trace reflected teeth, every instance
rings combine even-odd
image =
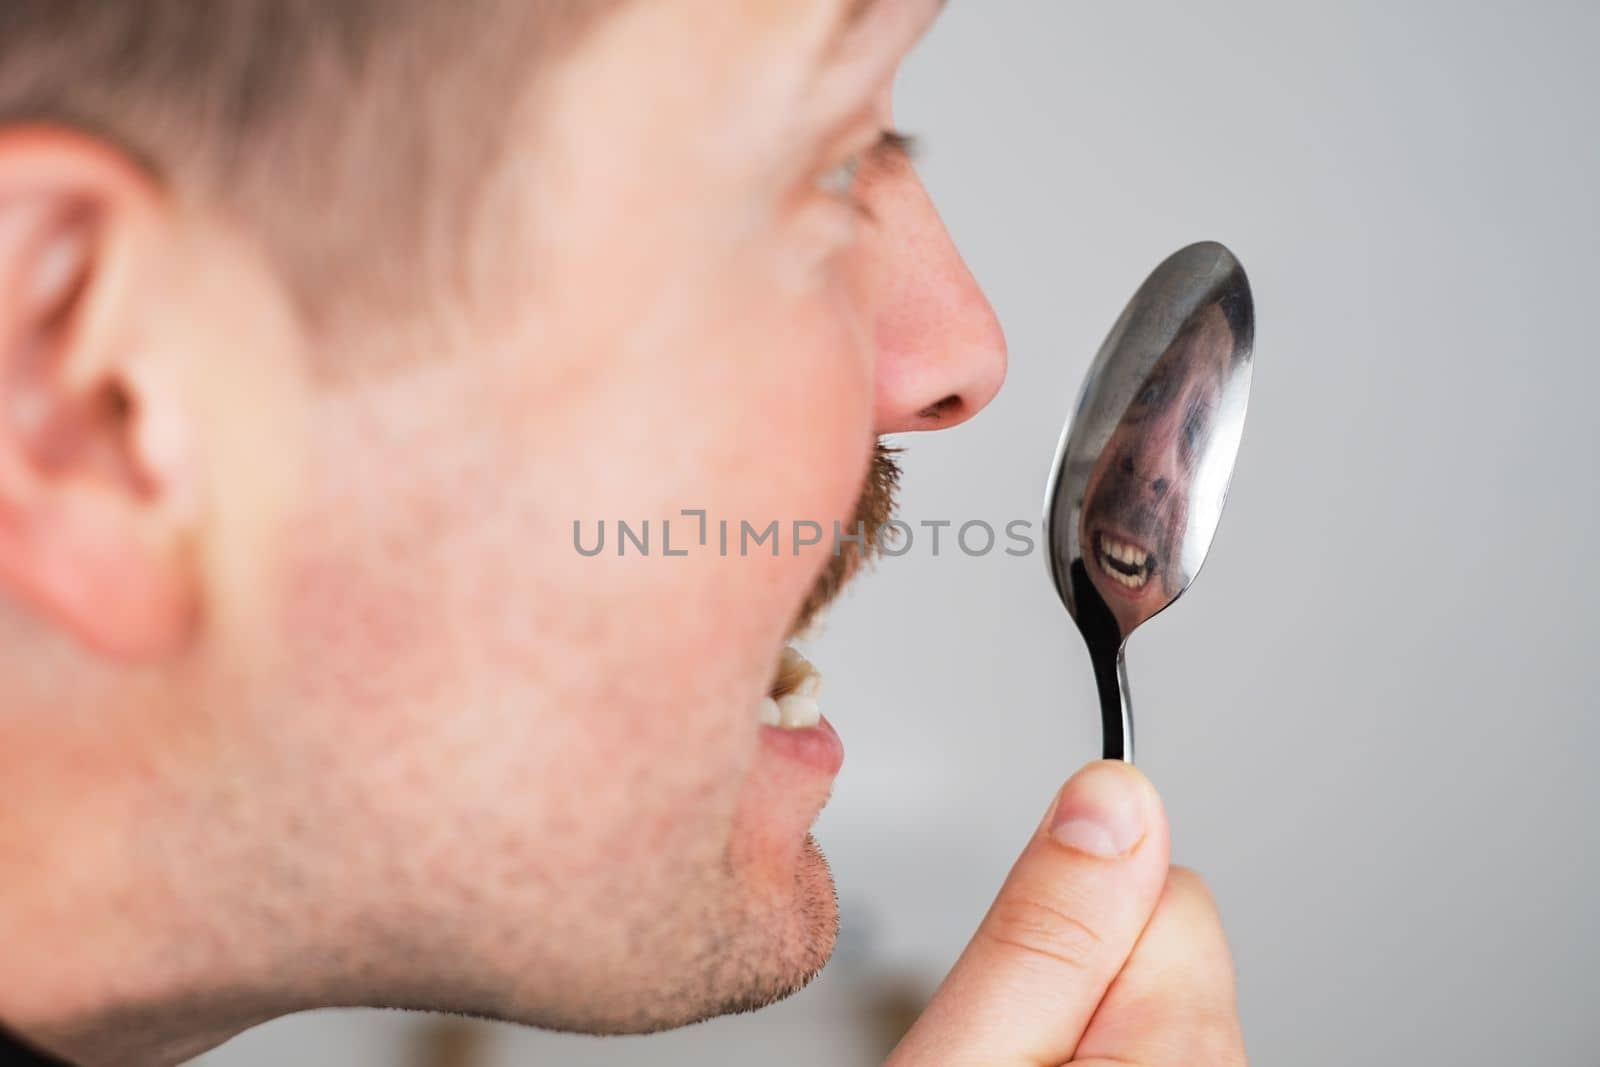
[[[1148,553],[1136,546],[1103,536],[1099,538],[1099,551],[1102,571],[1126,587],[1135,590],[1142,588],[1149,579]]]
[[[1133,576],[1127,575],[1113,569],[1108,569],[1104,572],[1118,582],[1131,589],[1141,589],[1146,583],[1146,579],[1143,575]]]
[[[822,678],[813,665],[792,648],[785,648],[778,663],[770,693],[758,706],[759,721],[764,725],[789,730],[801,730],[817,726],[821,715],[818,699],[821,690]]]

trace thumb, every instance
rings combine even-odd
[[[1169,835],[1162,804],[1147,778],[1130,764],[1107,761],[1089,764],[1067,783],[1012,871],[981,926],[924,1013],[889,1059],[891,1064],[1053,1065],[1069,1061],[1109,986],[1124,965],[1159,900],[1168,871]]]

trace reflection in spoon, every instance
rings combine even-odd
[[[1123,648],[1132,631],[1176,600],[1196,575],[1208,551],[1225,500],[1242,430],[1252,368],[1253,306],[1248,283],[1235,258],[1219,244],[1203,243],[1184,249],[1159,266],[1130,303],[1091,367],[1074,417],[1062,440],[1046,502],[1046,524],[1053,580],[1088,644],[1101,698],[1106,758],[1132,759],[1132,733]]]

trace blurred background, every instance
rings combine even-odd
[[[974,424],[908,445],[905,520],[1036,519],[1053,449],[1088,362],[1133,289],[1164,255],[1198,238],[1229,243],[1252,274],[1258,313],[1254,394],[1231,501],[1204,573],[1179,606],[1140,630],[1128,649],[1142,764],[1163,790],[1174,825],[1176,859],[1208,876],[1231,929],[1253,1062],[1316,1067],[1368,1062],[1594,1067],[1600,797],[1593,606],[1600,597],[1597,397],[1600,214],[1600,6],[1589,0],[1353,0],[1317,5],[1251,0],[1079,3],[998,0],[954,4],[906,70],[898,100],[900,124],[923,141],[923,174],[1007,328],[1013,360],[1007,389]],[[882,1057],[959,952],[1061,780],[1099,752],[1098,721],[1087,655],[1049,586],[1041,556],[966,558],[947,539],[938,559],[922,546],[857,586],[808,650],[827,675],[826,711],[847,741],[847,767],[817,833],[832,861],[846,917],[837,960],[809,991],[770,1011],[651,1039],[584,1039],[373,1012],[318,1013],[262,1027],[201,1060],[206,1067],[448,1067],[542,1064],[870,1064]]]

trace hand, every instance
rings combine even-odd
[[[1087,1067],[1243,1067],[1246,1061],[1236,1006],[1233,968],[1217,911],[1202,881],[1190,871],[1169,867],[1169,832],[1160,798],[1141,772],[1121,762],[1091,763],[1069,781],[1013,869],[990,911],[925,1012],[889,1058],[893,1066],[974,1064],[986,1067],[1043,1067],[1070,1063]]]

